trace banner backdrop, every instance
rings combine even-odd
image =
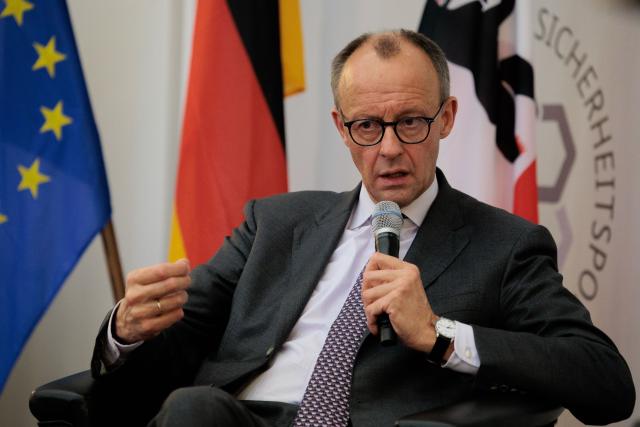
[[[581,8],[581,14],[564,2],[534,2],[532,33],[538,114],[539,191],[541,222],[552,231],[559,248],[559,266],[565,278],[564,284],[590,309],[594,322],[612,337],[630,365],[636,386],[640,381],[640,311],[636,308],[640,302],[640,268],[635,256],[640,248],[640,192],[639,188],[640,132],[637,121],[640,104],[640,49],[638,45],[640,38],[640,1],[592,2]],[[631,425],[640,418],[637,400],[634,417],[624,425]]]
[[[640,143],[640,127],[637,122],[640,105],[640,25],[640,2],[628,0],[600,1],[568,0],[564,1],[536,0],[527,3],[527,14],[518,13],[518,26],[527,30],[518,32],[518,44],[527,48],[535,79],[535,145],[537,160],[539,222],[550,229],[558,245],[560,271],[564,274],[564,284],[590,309],[594,323],[612,337],[630,365],[636,384],[640,383],[640,285],[640,264],[633,259],[640,251]],[[358,183],[358,175],[330,120],[329,68],[331,59],[344,44],[363,32],[402,27],[418,29],[425,6],[423,0],[405,0],[399,8],[396,2],[331,0],[324,2],[302,2],[308,92],[286,101],[289,176],[291,190],[310,189],[346,190]],[[453,65],[452,94],[459,99],[460,109],[452,136],[442,142],[439,163],[452,183],[462,190],[490,202],[479,186],[461,174],[462,156],[473,156],[472,141],[456,137],[484,111],[477,101],[465,95],[466,89],[457,85],[460,67]],[[566,412],[561,419],[559,426],[581,425]],[[441,5],[457,6],[478,0],[436,1]],[[620,425],[630,426],[640,418],[637,402],[634,416]],[[477,1],[485,8],[497,7],[501,1]],[[513,203],[508,200],[501,206],[507,208]],[[456,43],[466,43],[458,36]]]

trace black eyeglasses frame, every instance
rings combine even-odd
[[[398,120],[389,122],[378,119],[369,118],[367,119],[358,119],[350,121],[343,121],[343,126],[347,127],[351,140],[359,146],[368,147],[374,146],[380,143],[384,137],[385,132],[387,127],[392,126],[394,133],[400,142],[405,144],[412,145],[424,142],[430,134],[431,127],[432,123],[436,120],[441,112],[443,107],[447,100],[444,100],[440,105],[437,112],[433,117],[419,116],[406,116],[402,117]],[[397,132],[397,126],[400,122],[409,118],[425,120],[428,125],[428,130],[426,136],[419,141],[411,142],[404,141]],[[378,123],[382,128],[382,132],[379,138],[375,143],[369,144],[363,144],[356,141],[351,132],[351,128],[356,122],[365,121],[372,121]],[[344,117],[344,116],[341,110],[340,111],[341,116]]]

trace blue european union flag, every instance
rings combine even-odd
[[[111,214],[108,188],[98,135],[91,109],[65,0],[2,0],[0,4],[0,132],[0,392],[26,340],[88,244],[107,222]]]

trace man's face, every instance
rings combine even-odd
[[[367,43],[354,52],[345,65],[338,89],[341,114],[334,108],[332,112],[333,120],[359,171],[364,185],[374,202],[385,200],[394,201],[402,207],[408,205],[425,191],[434,179],[440,139],[445,137],[451,132],[457,107],[456,98],[449,98],[445,103],[436,121],[432,123],[428,138],[420,144],[405,144],[400,142],[391,127],[387,127],[381,142],[373,146],[359,146],[353,142],[343,121],[371,118],[394,122],[404,116],[417,116],[434,117],[440,105],[439,85],[435,69],[427,55],[420,49],[402,40],[400,52],[391,58],[383,59],[379,58],[372,46]]]

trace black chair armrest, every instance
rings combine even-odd
[[[399,427],[500,427],[505,426],[536,427],[553,425],[564,408],[535,398],[531,396],[512,393],[487,393],[476,395],[469,399],[442,407],[403,417],[395,423]],[[41,386],[32,392],[29,404],[31,412],[38,420],[38,425],[52,427],[64,426],[87,427],[91,425],[89,410],[92,392],[96,383],[88,370],[53,381]]]
[[[67,426],[86,427],[90,426],[88,404],[90,394],[95,381],[88,370],[59,379],[36,388],[32,393],[29,402],[30,412],[37,418],[39,426]]]
[[[510,426],[530,427],[553,426],[564,408],[535,398],[529,395],[510,393],[491,393],[475,395],[471,398],[442,407],[404,417],[396,422],[396,426],[401,427],[504,427]]]

